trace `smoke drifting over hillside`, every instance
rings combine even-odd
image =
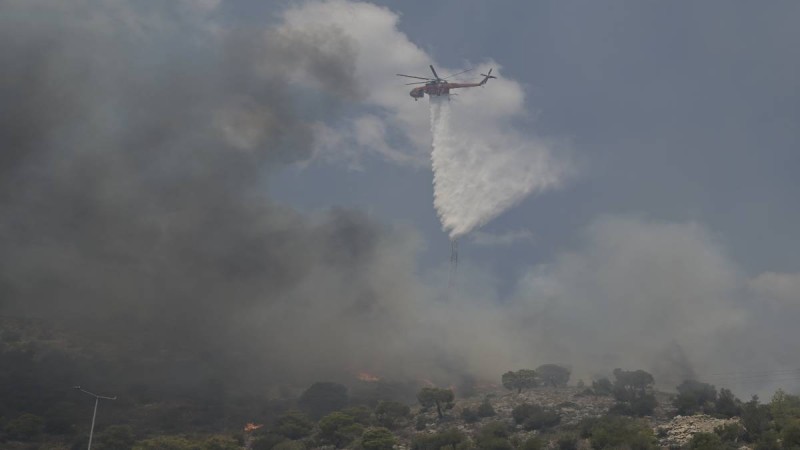
[[[298,383],[346,377],[363,370],[388,378],[423,377],[443,383],[462,373],[495,379],[502,371],[552,362],[570,363],[579,377],[617,367],[654,369],[664,359],[676,362],[662,372],[732,373],[746,356],[768,368],[787,368],[799,350],[786,342],[800,342],[790,317],[796,317],[797,275],[774,273],[750,281],[725,254],[723,245],[700,225],[661,223],[622,217],[598,219],[576,246],[526,271],[510,298],[497,299],[486,268],[465,263],[462,290],[446,295],[439,290],[444,277],[421,275],[415,261],[419,241],[412,230],[390,228],[357,211],[339,210],[307,215],[271,201],[264,188],[272,170],[309,158],[320,148],[319,129],[337,132],[335,118],[343,102],[360,99],[365,54],[358,41],[338,26],[317,27],[313,15],[294,10],[283,17],[296,22],[256,29],[229,28],[209,16],[214,2],[169,2],[133,7],[130,2],[86,1],[63,3],[26,0],[0,3],[0,176],[0,312],[67,319],[94,333],[99,342],[113,342],[135,354],[197,363],[185,372],[197,373],[198,364],[220,377]],[[370,19],[371,33],[398,38],[395,15],[371,5],[338,1],[306,4],[312,11],[341,8]],[[364,126],[393,120],[414,130],[408,108],[393,110],[389,101],[370,104],[390,110]],[[770,298],[771,311],[758,311],[753,299]],[[382,99],[406,93],[375,91]],[[511,82],[499,92],[516,92]]]

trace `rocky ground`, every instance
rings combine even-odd
[[[541,388],[515,393],[500,389],[483,392],[471,398],[458,400],[452,410],[448,411],[448,417],[440,421],[435,411],[419,412],[425,419],[425,429],[417,431],[413,423],[397,432],[404,444],[400,448],[407,448],[413,436],[418,433],[434,433],[455,427],[468,436],[474,437],[482,426],[493,421],[501,421],[508,424],[516,438],[521,442],[538,433],[524,430],[514,422],[512,415],[513,408],[523,403],[535,404],[558,411],[562,418],[561,422],[550,435],[556,436],[559,430],[564,430],[576,425],[586,418],[598,417],[606,414],[615,401],[611,396],[582,395],[584,389],[575,387],[564,388]],[[662,448],[676,448],[688,444],[694,434],[700,432],[713,432],[714,428],[731,423],[738,422],[739,418],[727,419],[716,419],[706,415],[684,416],[673,416],[676,412],[671,405],[673,396],[667,393],[655,392],[659,405],[652,416],[646,418],[650,422]],[[474,423],[465,423],[461,418],[461,412],[466,408],[476,409],[487,398],[496,412],[496,416],[482,419]],[[579,442],[579,448],[589,448],[588,442]]]

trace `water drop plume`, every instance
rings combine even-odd
[[[434,205],[444,230],[454,240],[485,224],[533,192],[557,186],[564,176],[564,167],[553,159],[549,148],[544,144],[521,136],[512,130],[492,130],[489,137],[481,130],[459,125],[459,121],[451,119],[452,111],[449,96],[430,96],[430,113],[433,141],[432,158],[434,193]]]

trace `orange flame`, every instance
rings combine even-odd
[[[362,371],[357,374],[357,378],[362,381],[369,382],[376,382],[380,380],[378,376],[371,374],[365,371]]]
[[[261,424],[257,424],[248,422],[244,427],[244,432],[249,433],[261,428],[265,425]]]

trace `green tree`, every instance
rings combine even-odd
[[[96,448],[99,450],[129,450],[133,447],[135,440],[131,426],[121,425],[113,425],[108,427],[98,434],[96,438]]]
[[[595,395],[603,396],[607,396],[613,394],[613,385],[609,379],[604,377],[592,381],[592,390]]]
[[[710,413],[714,411],[717,398],[717,393],[716,388],[712,385],[693,380],[684,380],[677,388],[678,394],[672,403],[677,409],[678,414],[685,415],[691,415],[700,412]]]
[[[762,434],[769,430],[771,419],[769,406],[760,404],[758,397],[754,395],[751,400],[745,403],[742,408],[741,418],[743,427],[745,428],[745,440],[749,442],[754,442],[758,441]]]
[[[517,389],[517,393],[521,393],[522,390],[537,387],[537,382],[536,373],[534,370],[526,369],[522,369],[515,372],[511,371],[504,373],[501,378],[502,383],[505,388],[512,391]]]
[[[366,450],[390,450],[397,444],[397,440],[387,428],[379,427],[374,427],[366,430],[363,434],[361,441],[361,446]]]
[[[299,401],[300,408],[310,416],[316,420],[331,412],[340,410],[346,406],[348,402],[347,388],[341,384],[330,382],[318,382],[313,384],[305,391],[301,395]]]
[[[381,401],[376,408],[375,413],[378,423],[383,426],[390,429],[407,425],[410,417],[410,409],[407,405],[394,401]]]
[[[615,398],[619,401],[628,401],[633,398],[647,394],[654,384],[654,379],[651,374],[643,370],[627,371],[617,368],[612,372],[615,378],[614,385],[614,392]]]
[[[436,406],[438,415],[440,419],[443,418],[443,407],[446,409],[450,409],[453,407],[454,395],[452,391],[448,389],[426,387],[421,389],[417,396],[419,403],[425,408]]]
[[[320,430],[319,435],[324,442],[334,445],[336,448],[340,448],[360,437],[364,430],[363,426],[355,422],[354,418],[347,414],[340,412],[334,412],[320,419],[318,426]]]
[[[308,436],[311,434],[314,424],[306,415],[298,411],[288,411],[278,418],[275,425],[274,430],[276,433],[292,440],[300,439]]]
[[[545,364],[536,368],[535,371],[542,385],[555,387],[566,386],[569,380],[571,373],[570,369],[554,364]]]
[[[800,397],[788,394],[781,389],[778,389],[773,396],[769,405],[770,413],[775,423],[777,431],[781,431],[785,426],[796,419],[800,418]]]
[[[729,418],[739,416],[741,413],[741,401],[735,397],[733,393],[728,389],[722,388],[719,393],[715,406],[715,413],[718,415]]]

